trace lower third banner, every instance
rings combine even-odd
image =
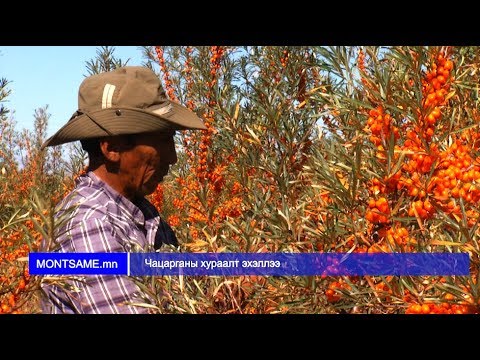
[[[184,275],[234,276],[241,275],[290,276],[298,275],[303,276],[319,275],[336,276],[405,276],[436,275],[440,276],[457,275],[469,275],[469,255],[464,253],[317,253],[29,253],[29,270],[32,275],[120,275],[145,276]]]

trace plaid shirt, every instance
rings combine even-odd
[[[61,202],[57,217],[70,208],[74,209],[69,219],[59,230],[57,240],[60,248],[53,250],[60,252],[113,252],[152,251],[163,243],[178,244],[175,236],[170,227],[161,219],[157,210],[149,201],[143,198],[134,204],[98,178],[94,173],[90,172],[78,178],[75,189]],[[46,295],[41,301],[43,313],[70,313],[85,314],[90,313],[113,314],[126,313],[131,314],[148,313],[148,308],[128,305],[128,303],[144,303],[138,287],[128,276],[105,275],[84,276],[84,280],[71,282],[79,291],[64,290],[62,286],[44,283],[42,287]]]

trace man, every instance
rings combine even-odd
[[[177,245],[177,241],[171,229],[160,217],[157,210],[145,197],[153,192],[177,159],[174,142],[174,131],[184,129],[206,129],[201,119],[188,109],[167,99],[158,77],[150,70],[144,67],[129,66],[88,77],[80,85],[78,98],[79,108],[67,123],[42,145],[46,147],[79,140],[89,156],[88,172],[77,180],[75,188],[59,205],[58,218],[71,211],[66,222],[59,228],[55,242],[59,245],[54,251],[63,252],[109,252],[152,251],[159,248],[163,243]],[[147,313],[149,309],[136,305],[146,302],[136,284],[126,276],[98,276],[84,276],[84,281],[73,281],[74,289],[46,282],[42,285],[45,295],[42,300],[43,313]]]

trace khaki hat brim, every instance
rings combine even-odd
[[[168,104],[157,108],[150,108],[146,110],[136,108],[120,107],[115,107],[88,112],[88,114],[82,113],[78,116],[73,118],[42,144],[42,148],[49,146],[53,146],[84,139],[96,138],[112,136],[152,132],[161,131],[195,129],[205,130],[207,128],[203,122],[196,114],[179,104],[169,101]]]

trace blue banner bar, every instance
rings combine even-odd
[[[184,275],[232,276],[245,275],[276,276],[308,276],[317,275],[340,276],[407,276],[434,275],[438,276],[459,275],[469,275],[469,257],[468,253],[319,253],[29,253],[29,270],[32,275],[103,275],[110,274],[140,276]]]
[[[381,253],[368,254],[364,253],[222,253],[131,253],[130,258],[130,275],[221,275],[225,276],[252,275],[288,276],[297,275],[303,276],[318,275],[341,276],[408,275],[469,275],[469,253],[391,253],[387,254]]]
[[[37,253],[31,252],[29,255],[29,273],[33,275],[126,275],[128,274],[128,253]]]

